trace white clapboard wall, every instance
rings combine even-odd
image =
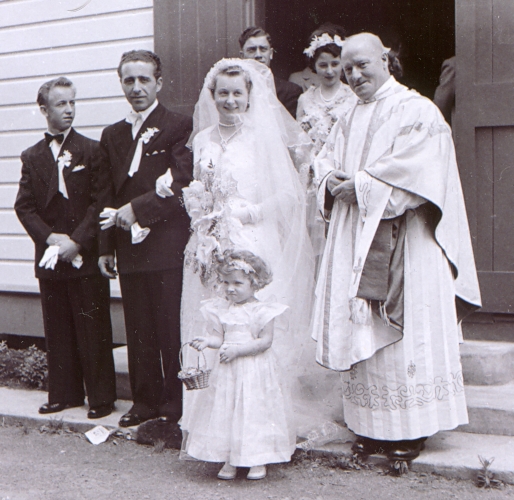
[[[47,123],[35,103],[38,87],[49,79],[63,75],[69,77],[77,87],[76,118],[74,124],[78,131],[92,138],[99,139],[103,127],[123,118],[129,109],[121,90],[116,70],[122,52],[133,49],[153,49],[153,0],[0,0],[0,291],[37,292],[38,288],[33,269],[33,244],[18,221],[13,209],[21,167],[19,156],[21,152],[41,139]],[[114,282],[113,295],[119,295],[119,286]]]

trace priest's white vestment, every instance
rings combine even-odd
[[[315,163],[321,183],[318,198],[320,207],[330,224],[316,291],[313,337],[317,342],[317,363],[342,373],[344,417],[348,427],[358,435],[389,441],[418,439],[468,423],[459,351],[462,337],[459,320],[480,306],[480,295],[464,202],[450,129],[433,102],[399,84],[392,76],[368,102],[360,101],[334,125],[331,135]],[[326,188],[327,176],[333,170],[341,170],[354,177],[358,204],[347,204],[332,197]]]

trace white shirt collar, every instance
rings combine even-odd
[[[56,135],[63,134],[64,136],[63,142],[60,145],[57,141],[53,140],[48,145],[56,161],[58,157],[61,149],[65,141],[71,130],[71,127],[66,130],[57,134],[52,134],[48,129],[47,132],[48,133],[52,135]]]
[[[156,99],[152,105],[146,109],[142,111],[139,112],[139,113],[142,117],[142,122],[144,122],[148,117],[156,108],[158,105],[158,100]]]

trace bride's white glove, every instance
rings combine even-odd
[[[249,203],[244,200],[231,200],[229,203],[230,209],[230,213],[232,217],[239,219],[242,224],[254,224],[260,222],[262,218],[262,211],[260,205],[252,204]]]

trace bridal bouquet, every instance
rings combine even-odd
[[[183,197],[185,207],[192,220],[191,225],[194,236],[194,248],[186,252],[186,265],[192,267],[194,271],[199,273],[203,284],[208,287],[215,287],[217,279],[214,266],[225,250],[231,246],[230,242],[229,233],[241,226],[241,222],[231,215],[229,200],[237,195],[237,183],[230,174],[219,172],[211,160],[205,165],[198,165],[200,171],[199,180],[194,180],[188,187],[183,189]]]

